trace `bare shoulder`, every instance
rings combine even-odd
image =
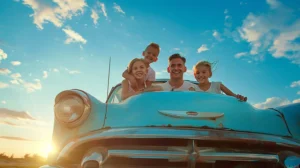
[[[122,82],[122,85],[124,85],[128,84],[128,80],[126,79],[125,78]]]

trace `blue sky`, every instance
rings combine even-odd
[[[13,153],[19,156],[29,153],[45,154],[51,140],[51,132],[53,125],[53,104],[55,96],[61,91],[68,89],[77,88],[87,91],[103,102],[106,98],[108,62],[112,57],[110,85],[114,85],[122,81],[121,75],[131,59],[141,56],[143,50],[151,41],[159,44],[161,48],[158,62],[151,65],[156,72],[158,78],[169,78],[166,68],[168,63],[167,58],[174,53],[180,53],[187,58],[188,71],[185,75],[185,79],[194,80],[191,70],[193,65],[200,60],[208,60],[217,63],[213,72],[212,81],[221,81],[234,92],[247,96],[249,102],[259,109],[292,103],[300,102],[300,5],[297,1],[259,0],[204,1],[188,0],[184,1],[174,0],[131,1],[119,0],[114,1],[102,0],[77,1],[65,0],[8,0],[1,2],[0,9],[0,140],[0,152]]]

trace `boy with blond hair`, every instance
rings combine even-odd
[[[155,71],[150,67],[150,64],[157,61],[158,60],[158,56],[160,52],[160,48],[158,44],[154,43],[150,43],[142,53],[143,56],[148,70],[147,74],[145,78],[145,80],[147,87],[151,86],[153,81],[157,80],[156,79],[155,75]],[[125,70],[122,75],[124,78],[130,81],[132,87],[135,88],[137,87],[137,83],[135,78],[127,72],[129,71],[127,70]]]

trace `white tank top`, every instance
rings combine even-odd
[[[222,92],[220,86],[221,86],[221,82],[211,82],[210,88],[206,91],[203,92],[215,93],[222,94]],[[203,91],[202,89],[201,91]]]

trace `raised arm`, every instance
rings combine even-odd
[[[220,86],[221,91],[225,93],[227,95],[235,97],[240,100],[243,101],[247,101],[247,97],[245,97],[241,95],[233,93],[233,92],[224,85],[221,83]]]
[[[128,73],[127,69],[122,73],[122,77],[130,81],[132,88],[136,89],[137,87],[137,83],[134,77]]]

